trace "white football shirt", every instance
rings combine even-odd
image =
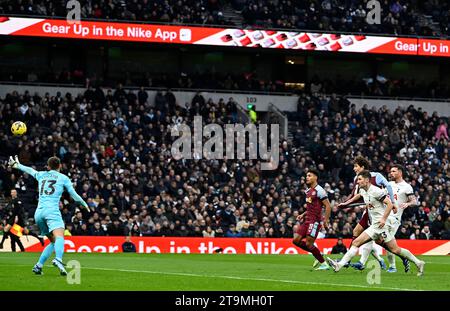
[[[367,191],[361,188],[360,187],[359,192],[362,196],[367,206],[367,210],[369,214],[369,222],[373,225],[379,223],[383,216],[385,212],[386,207],[383,202],[387,195],[387,191],[371,184],[370,184]]]
[[[394,198],[396,201],[398,209],[397,213],[391,212],[390,216],[394,217],[398,220],[401,220],[402,214],[404,209],[401,209],[400,206],[402,204],[408,202],[408,196],[414,194],[414,190],[410,184],[403,180],[402,182],[398,183],[397,182],[393,181],[388,182],[391,184],[394,194]]]

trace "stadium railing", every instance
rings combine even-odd
[[[272,103],[270,103],[269,106],[269,112],[271,112],[276,115],[278,123],[280,126],[280,133],[283,139],[287,139],[288,137],[288,118],[285,113],[284,113],[276,106]]]
[[[306,92],[293,91],[289,92],[269,91],[250,90],[218,89],[196,88],[180,88],[158,87],[145,87],[146,90],[155,91],[164,91],[168,89],[172,91],[178,91],[191,92],[193,91],[198,92],[219,93],[242,94],[289,96],[301,94]],[[411,96],[413,97],[397,96],[381,96],[334,93],[339,96],[346,96],[347,98],[364,99],[389,100],[404,100],[417,101],[440,102],[450,102],[450,98],[428,98]],[[22,86],[51,87],[60,87],[87,88],[85,84],[65,83],[55,83],[33,82],[0,81],[0,85]],[[136,85],[124,85],[125,90],[139,90],[140,86]],[[102,89],[113,89],[116,87],[106,86],[101,86]],[[322,95],[326,96],[330,96],[333,94],[325,93],[319,93]]]

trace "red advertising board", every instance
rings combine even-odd
[[[212,254],[221,247],[223,253],[230,254],[305,254],[306,252],[293,245],[291,239],[269,239],[247,238],[198,238],[152,237],[132,237],[132,241],[135,245],[138,253],[189,253]],[[123,237],[93,237],[83,236],[81,237],[66,237],[65,246],[65,251],[69,253],[74,252],[102,252],[111,253],[122,252]],[[450,241],[440,240],[398,240],[399,245],[408,249],[415,254],[440,255],[446,255],[450,253]],[[318,239],[316,243],[319,249],[325,254],[329,254],[332,248],[336,243],[336,239]],[[28,246],[26,251],[40,251],[44,248],[38,243]],[[351,244],[351,240],[345,240],[344,242],[347,247]]]
[[[70,24],[65,20],[34,18],[0,17],[0,35],[61,38],[142,42],[176,44],[190,44],[214,46],[273,48],[281,49],[336,52],[374,53],[405,55],[416,55],[449,57],[450,40],[446,40],[411,38],[387,36],[377,36],[346,34],[305,32],[293,30],[291,31],[257,30],[184,26],[174,26],[166,25],[88,21]]]

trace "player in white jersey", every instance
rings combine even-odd
[[[356,196],[362,197],[366,204],[371,225],[353,241],[351,247],[339,262],[327,257],[327,262],[331,265],[336,273],[349,262],[357,253],[359,247],[364,244],[372,240],[377,241],[393,253],[400,256],[405,257],[416,264],[418,271],[417,275],[422,276],[425,263],[417,259],[409,250],[398,247],[395,238],[389,225],[387,225],[388,218],[393,208],[395,213],[397,212],[395,207],[387,195],[387,191],[374,186],[370,181],[371,175],[369,171],[364,171],[358,174],[358,184],[360,188],[359,192]]]
[[[354,198],[358,192],[357,175],[361,172],[369,169],[369,162],[364,156],[357,156],[354,160],[354,165],[353,169],[356,174],[354,180],[352,192],[346,202],[338,204],[338,207],[344,208],[353,203],[360,203],[364,205],[362,198]],[[371,253],[377,260],[383,270],[386,270],[386,264],[375,248],[375,243],[372,240],[361,247],[361,256],[358,262],[349,265],[358,270],[365,270],[365,265]],[[392,188],[387,179],[379,172],[371,172],[371,176],[370,180],[373,185],[386,189],[392,202],[394,203],[394,196]],[[362,232],[370,226],[370,224],[367,211],[365,209],[359,222],[353,230],[353,240],[357,238]]]
[[[404,168],[400,165],[393,165],[390,170],[390,177],[392,181],[389,181],[393,189],[394,195],[394,199],[396,200],[398,208],[397,213],[391,213],[388,218],[388,224],[391,229],[391,233],[394,237],[398,229],[401,224],[402,215],[404,210],[409,207],[417,205],[417,200],[414,194],[412,186],[403,179]],[[389,268],[387,272],[393,273],[397,272],[395,260],[395,256],[391,252],[387,251],[387,256],[389,264]]]

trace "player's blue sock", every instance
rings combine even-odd
[[[64,238],[60,236],[55,238],[55,249],[56,259],[57,259],[62,262],[62,259],[64,251]]]
[[[50,244],[46,246],[44,250],[42,252],[38,262],[38,266],[42,268],[45,262],[52,254],[54,250],[55,245],[53,244],[55,243],[50,243]]]

